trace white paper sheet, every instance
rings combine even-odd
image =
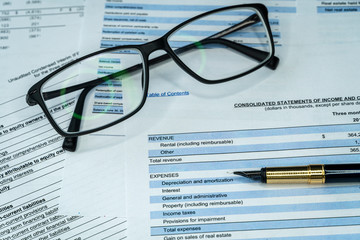
[[[357,140],[359,95],[356,87],[357,73],[357,51],[360,47],[358,22],[359,16],[357,12],[337,13],[341,15],[323,13],[318,9],[326,1],[265,1],[270,11],[270,18],[277,45],[275,54],[281,58],[277,71],[262,69],[236,81],[214,86],[203,85],[187,75],[172,62],[151,69],[149,97],[142,110],[126,122],[125,156],[127,167],[129,239],[300,239],[351,239],[359,237],[359,200],[358,184],[313,186],[295,185],[272,186],[255,183],[231,174],[235,170],[257,169],[265,166],[298,165],[313,163],[328,163],[357,162],[358,151]],[[223,5],[218,1],[184,1],[180,4],[175,1],[109,1],[98,2],[86,9],[94,16],[85,29],[93,37],[83,52],[88,52],[92,49],[130,43],[141,43],[157,38],[162,34],[138,34],[149,26],[166,31],[177,24],[151,22],[155,17],[170,16],[176,18],[193,16],[202,11],[175,11],[174,6],[192,6]],[[116,34],[108,29],[134,30],[135,34]],[[111,128],[114,134],[121,133],[120,126]],[[71,179],[71,172],[65,171],[66,179]],[[69,206],[68,212],[74,210],[78,206]],[[109,191],[107,197],[112,198],[114,193]],[[104,194],[99,199],[107,198]]]
[[[84,25],[82,31],[82,35],[80,55],[92,52],[102,48],[131,43],[138,44],[158,38],[165,32],[187,18],[208,10],[223,6],[224,4],[217,1],[209,1],[206,3],[199,2],[197,6],[193,7],[194,2],[186,1],[180,5],[185,7],[185,11],[176,11],[177,5],[176,1],[170,1],[165,4],[160,3],[156,1],[145,1],[134,3],[130,1],[121,3],[108,1],[97,1],[95,2],[88,2],[85,11]],[[91,198],[85,193],[89,193],[93,192],[94,185],[85,183],[96,182],[93,179],[93,174],[101,174],[96,170],[89,168],[80,178],[84,181],[79,181],[76,171],[84,165],[95,166],[100,162],[99,158],[91,158],[87,152],[90,149],[96,149],[102,147],[92,144],[94,138],[100,138],[103,143],[119,148],[125,140],[123,135],[127,132],[123,129],[125,124],[119,124],[111,128],[103,130],[100,134],[93,134],[90,136],[80,138],[80,143],[77,152],[72,154],[71,158],[83,160],[79,161],[69,159],[70,165],[65,168],[61,208],[63,212],[67,214],[81,212],[86,215],[98,214],[110,215],[114,215],[115,211],[121,204],[123,200],[122,193],[111,190],[118,188],[110,186],[117,181],[108,181],[110,185],[102,182],[98,182],[98,186],[105,191],[101,194],[97,194],[97,198]],[[277,45],[281,45],[280,26],[278,18],[280,14],[293,14],[297,11],[293,1],[275,1],[269,5],[271,8],[271,16],[273,31]],[[188,89],[181,89],[182,82],[177,82],[173,84],[164,83],[160,89],[155,88],[150,91],[149,96],[155,97],[162,94],[170,98],[173,98],[180,95],[187,97],[189,93]],[[132,28],[139,33],[139,34],[113,34],[110,30],[122,29],[123,32]],[[104,204],[100,207],[95,209],[92,206],[99,202],[105,202],[111,200],[118,199],[119,204],[115,206],[111,204]],[[121,153],[113,157],[120,163],[126,160],[124,151],[118,151]],[[111,172],[112,164],[104,160],[105,165],[110,167],[109,171],[104,169],[102,175],[107,177],[107,172]],[[161,73],[166,77],[166,71],[173,71],[173,69],[160,68],[154,71]],[[155,30],[153,34],[140,34],[144,31],[148,31],[148,26]],[[155,19],[150,21],[144,24],[143,20],[148,18]],[[162,78],[161,74],[154,77],[155,81]],[[167,23],[166,18],[173,19],[171,24]],[[156,23],[156,19],[161,15],[160,23]],[[78,193],[75,198],[74,192]],[[153,82],[153,72],[151,77]],[[164,98],[162,101],[168,102]],[[71,197],[73,201],[68,201]],[[135,9],[141,9],[139,12]],[[111,150],[103,150],[109,152]]]
[[[339,18],[335,16],[325,15],[316,12],[316,1],[308,5],[303,1],[298,8],[297,14],[281,18],[282,46],[277,48],[277,55],[282,61],[275,72],[263,69],[238,81],[218,86],[203,86],[195,83],[191,86],[190,79],[179,71],[172,69],[172,81],[190,92],[189,97],[172,99],[166,102],[161,99],[151,99],[145,108],[127,124],[129,138],[128,145],[129,159],[128,172],[137,174],[129,174],[129,235],[134,239],[146,238],[155,239],[351,239],[359,237],[359,184],[297,185],[265,185],[232,175],[233,171],[258,169],[265,166],[300,165],[323,163],[345,163],[358,162],[358,134],[353,135],[359,130],[358,120],[360,99],[356,85],[358,74],[355,64],[358,55],[354,49],[360,49],[359,35],[357,30],[351,33],[348,28],[356,29],[355,24],[360,16],[355,13],[342,17],[342,23],[336,22]],[[170,89],[166,71],[168,67],[153,71],[156,83],[152,90],[166,86]],[[300,9],[312,9],[312,12],[300,12]],[[156,73],[164,77],[158,79]],[[144,150],[138,146],[148,146]],[[137,231],[142,226],[143,232]]]
[[[99,136],[86,136],[79,140],[83,142],[91,142],[92,148],[83,148],[79,151],[69,154],[66,160],[64,171],[63,187],[61,196],[60,211],[63,214],[72,215],[77,213],[86,216],[96,216],[119,217],[126,218],[126,197],[125,164],[126,160],[124,154],[123,141],[119,137]]]
[[[352,135],[359,131],[358,118],[359,95],[355,86],[357,79],[356,68],[350,65],[357,57],[351,50],[360,48],[358,44],[337,45],[336,50],[328,52],[332,44],[303,47],[300,54],[294,47],[282,47],[287,50],[289,55],[295,54],[303,60],[316,49],[317,55],[307,62],[301,62],[279,53],[282,62],[276,72],[256,75],[265,79],[236,94],[231,92],[231,96],[212,99],[191,95],[192,101],[176,101],[162,105],[161,100],[150,104],[131,120],[134,131],[127,148],[132,153],[128,169],[129,175],[129,235],[135,239],[143,238],[160,239],[261,239],[265,236],[269,239],[329,239],[333,238],[352,239],[359,236],[359,184],[298,185],[282,185],[278,186],[259,184],[231,174],[238,170],[254,170],[265,166],[300,165],[323,163],[345,163],[358,162],[358,135]],[[157,108],[167,109],[165,113],[153,118],[141,129],[134,129]],[[242,83],[228,83],[231,88],[242,89]],[[339,64],[330,69],[321,64],[334,62]],[[194,111],[191,106],[195,101],[200,110]],[[136,231],[141,223],[146,232]],[[318,71],[313,71],[314,65],[321,66]],[[137,146],[148,146],[143,151]]]
[[[120,239],[125,238],[126,220],[117,217],[91,216],[83,216],[78,213],[73,215],[59,215],[59,198],[61,194],[62,174],[68,154],[63,151],[61,147],[63,138],[54,131],[38,106],[29,107],[25,100],[26,93],[30,87],[44,76],[56,68],[78,56],[78,32],[81,27],[84,1],[8,1],[1,0],[0,5],[0,63],[1,69],[0,106],[1,110],[0,119],[0,238],[5,240],[16,239]]]

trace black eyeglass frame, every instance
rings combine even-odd
[[[30,88],[26,97],[26,101],[30,106],[38,104],[42,109],[53,128],[61,135],[65,137],[76,137],[99,131],[115,125],[131,117],[139,111],[144,105],[147,98],[149,86],[149,61],[149,55],[157,50],[164,50],[168,56],[175,61],[178,66],[191,76],[202,83],[207,84],[216,84],[225,82],[239,78],[257,70],[265,65],[270,65],[270,69],[275,69],[278,64],[279,60],[275,55],[275,50],[273,38],[268,17],[268,10],[263,4],[255,3],[253,4],[242,4],[225,7],[212,10],[193,17],[178,25],[161,37],[153,41],[138,45],[127,45],[117,46],[100,50],[81,57],[67,64],[51,73],[35,84]],[[136,49],[141,53],[143,68],[143,77],[144,85],[143,98],[138,107],[127,115],[115,121],[100,127],[80,132],[69,133],[62,130],[55,121],[49,111],[41,94],[41,90],[44,83],[60,72],[69,67],[86,59],[102,53],[116,51],[120,51],[123,49]],[[183,63],[170,46],[168,42],[168,38],[179,29],[191,22],[208,15],[227,10],[235,9],[238,8],[251,8],[256,10],[265,26],[270,42],[271,50],[267,60],[262,62],[253,68],[245,72],[226,78],[218,80],[207,80],[198,75]]]

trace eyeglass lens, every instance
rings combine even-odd
[[[177,53],[177,48],[191,44],[196,45],[191,51],[181,52],[178,56],[182,62],[198,75],[207,80],[219,80],[235,76],[252,69],[268,59],[271,53],[271,48],[269,34],[261,17],[254,8],[237,8],[224,11],[209,15],[191,22],[175,32],[167,39],[174,52]],[[252,49],[256,50],[263,55],[258,58],[248,52]],[[219,57],[223,63],[219,66]]]
[[[125,50],[114,52],[108,52],[85,59],[59,73],[44,84],[42,88],[44,100],[45,104],[56,123],[66,132],[79,132],[94,129],[111,123],[121,118],[134,111],[140,104],[143,98],[144,90],[143,85],[144,78],[142,69],[143,63],[141,54],[138,50],[132,49],[125,49]],[[81,127],[74,128],[74,121],[81,121]],[[87,87],[79,87],[82,84]]]

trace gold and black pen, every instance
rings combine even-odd
[[[256,181],[260,181],[264,183],[297,183],[320,184],[328,183],[345,182],[360,182],[360,164],[322,164],[302,166],[274,167],[268,167],[262,168],[257,171],[237,171],[233,173],[238,175],[252,179]]]

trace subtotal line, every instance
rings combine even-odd
[[[347,156],[360,154],[360,152],[358,153],[351,153],[343,154],[345,153],[334,154],[308,155],[292,156],[286,157],[282,157],[262,158],[252,158],[240,159],[222,160],[210,161],[212,160],[207,160],[196,162],[184,162],[164,163],[150,163],[149,166],[154,166],[161,165],[159,166],[172,165],[190,164],[205,163],[223,163],[241,161],[256,161],[261,160],[259,161],[268,160],[274,160],[287,159],[306,158],[320,157],[337,156]]]
[[[314,227],[310,226],[308,227],[304,226],[296,227],[278,228],[277,227],[267,228],[251,229],[247,229],[239,230],[241,229],[235,230],[231,230],[223,231],[225,230],[219,231],[221,230],[209,232],[198,232],[195,234],[201,233],[208,233],[227,232],[246,232],[246,231],[250,232],[254,231],[279,230],[301,229],[305,229],[324,228],[330,228],[339,227],[356,226],[360,226],[359,224],[349,224],[347,225],[343,224],[341,225],[337,225],[331,226],[325,225],[327,226],[318,226]],[[158,234],[156,235],[150,235],[153,236],[162,236],[167,234]],[[185,233],[174,233],[171,235],[180,235]],[[196,233],[192,233],[194,234]]]
[[[22,30],[27,29],[42,28],[51,28],[66,27],[66,25],[49,25],[47,26],[41,26],[25,27],[9,28],[0,28],[0,31],[7,30]]]
[[[10,9],[4,10],[0,10],[0,12],[18,11],[22,11],[39,10],[45,10],[54,9],[71,8],[82,8],[85,6],[79,5],[75,5],[73,6],[66,6],[52,7],[48,7],[40,8],[42,7],[36,8],[38,7],[32,8],[16,9]],[[4,16],[6,16],[5,14]]]

